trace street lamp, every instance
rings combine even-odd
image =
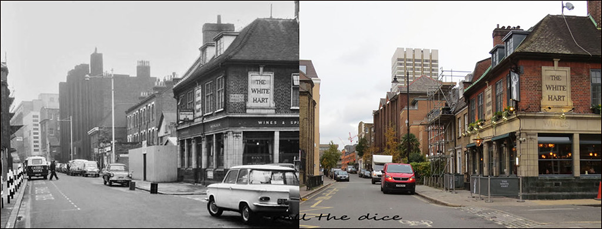
[[[407,135],[408,133],[407,142],[408,160],[407,162],[410,163],[410,134],[409,115],[409,106],[410,102],[409,87],[409,72],[406,72],[406,78],[407,104],[407,118],[406,122],[407,126]]]
[[[72,119],[72,115],[71,117],[70,115],[68,120],[58,120],[61,121],[66,121],[70,122],[70,160],[73,160],[73,132]]]
[[[112,120],[112,137],[111,156],[111,163],[115,163],[115,150],[116,152],[115,143],[115,100],[114,93],[115,95],[114,84],[114,78],[113,69],[111,69],[111,73],[110,77],[111,81],[111,96],[112,96],[111,100]],[[88,80],[92,77],[88,75],[87,74],[85,80]],[[104,76],[102,77],[97,77],[100,78],[105,78]],[[103,74],[106,75],[106,74],[107,73]]]

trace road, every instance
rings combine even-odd
[[[286,222],[282,220],[263,220],[261,225],[248,226],[243,224],[237,212],[224,212],[221,217],[211,217],[206,208],[205,196],[199,195],[188,196],[152,194],[142,190],[131,190],[127,187],[117,186],[104,186],[101,178],[83,177],[74,177],[59,173],[60,180],[29,180],[24,194],[23,201],[16,227],[23,228],[57,227],[61,228],[118,227],[152,227],[171,228],[190,227],[213,228],[229,228],[298,227],[296,223]]]
[[[383,194],[380,190],[379,183],[372,185],[370,179],[360,178],[356,174],[351,174],[350,182],[338,182],[310,197],[305,201],[301,203],[300,228],[332,227],[345,228],[399,228],[432,227],[493,228],[500,228],[504,226],[462,209],[442,206],[430,203],[417,195],[403,194]]]

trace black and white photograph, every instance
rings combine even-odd
[[[158,227],[171,228],[266,228],[298,228],[300,159],[299,139],[300,87],[298,2],[8,2],[2,1],[2,182],[3,190],[2,228],[104,228],[115,227],[138,228]]]

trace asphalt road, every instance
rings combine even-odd
[[[59,180],[33,180],[29,181],[24,197],[16,227],[21,228],[40,228],[55,227],[59,228],[122,227],[135,227],[144,228],[151,227],[172,228],[189,227],[214,228],[293,227],[298,225],[280,220],[262,220],[260,225],[247,226],[242,223],[239,212],[224,212],[221,217],[211,217],[206,208],[205,196],[181,196],[154,194],[141,190],[131,191],[128,187],[118,186],[104,186],[101,178],[83,177],[73,177],[59,173]]]
[[[383,194],[380,190],[380,183],[372,185],[370,179],[359,178],[356,174],[352,174],[349,182],[338,182],[310,197],[305,201],[301,203],[300,228],[330,227],[347,228],[393,228],[426,227],[499,228],[504,227],[475,214],[456,208],[442,206],[430,203],[426,200],[416,195],[404,194]]]

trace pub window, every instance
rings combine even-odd
[[[214,94],[212,88],[213,90],[213,83],[214,82],[210,81],[205,84],[205,113],[209,113],[213,112],[214,108]]]
[[[478,96],[478,119],[484,119],[483,116],[484,112],[483,99],[483,93],[480,93]]]
[[[224,95],[225,97],[224,88],[224,77],[222,76],[223,77],[218,77],[216,80],[216,85],[217,83],[216,93],[217,99],[216,110],[222,110],[224,107]]]
[[[555,174],[563,174],[570,175],[573,173],[572,150],[572,135],[544,135],[540,134],[538,137],[538,167],[540,175]]]
[[[506,92],[507,106],[511,106],[513,105],[511,101],[512,96],[511,89],[511,77],[509,73],[506,78]]]
[[[187,92],[187,100],[186,107],[188,110],[192,110],[193,108],[194,97],[193,90],[191,90]]]
[[[591,100],[593,105],[599,105],[602,103],[601,100],[601,92],[602,94],[601,85],[601,69],[592,69],[590,73],[591,75]]]
[[[475,100],[473,97],[470,101],[470,111],[469,115],[470,119],[470,123],[474,123],[475,121],[475,109],[476,105]]]
[[[299,83],[300,85],[299,79],[299,75],[298,73],[294,73],[292,74],[291,91],[291,107],[294,109],[298,109],[300,101],[299,100]]]
[[[495,102],[496,108],[496,112],[501,111],[503,111],[503,80],[499,80],[496,84],[496,98]]]
[[[580,137],[580,174],[600,174],[602,171],[600,171],[602,167],[601,136],[600,134],[595,134],[589,135],[582,134]]]

